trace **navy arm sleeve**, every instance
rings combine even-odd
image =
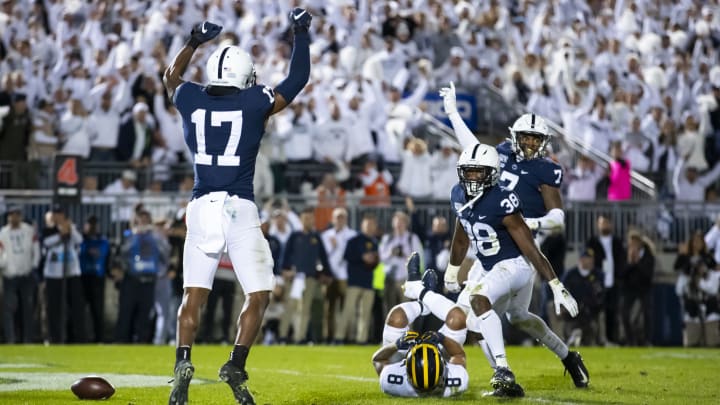
[[[277,86],[275,90],[283,96],[288,104],[296,97],[308,82],[310,74],[310,55],[309,51],[310,37],[308,31],[299,31],[295,33],[294,40],[293,50],[290,62],[289,71],[287,78]]]

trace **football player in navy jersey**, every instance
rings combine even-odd
[[[564,214],[560,192],[563,173],[561,166],[545,157],[547,147],[550,137],[550,132],[543,118],[534,114],[530,113],[520,116],[510,129],[510,141],[502,143],[496,147],[499,157],[500,171],[498,182],[503,188],[515,192],[522,202],[522,210],[527,224],[533,232],[562,228],[564,224]],[[542,319],[533,314],[528,314],[531,318],[517,324],[519,328],[544,344],[559,357],[570,374],[575,385],[580,388],[587,387],[589,376],[579,353],[569,351],[567,345],[563,342],[550,330]],[[477,139],[467,127],[457,111],[454,85],[450,82],[450,87],[441,89],[440,94],[443,98],[445,111],[463,148],[471,147],[477,143]],[[446,288],[451,291],[460,291],[456,277],[459,267],[452,264],[461,261],[449,263],[445,274]],[[473,282],[478,282],[486,272],[481,268],[484,263],[480,260],[475,263],[467,277]],[[561,314],[556,302],[556,314]],[[457,243],[453,238],[452,247]]]
[[[486,270],[480,282],[469,279],[457,303],[469,310],[467,323],[470,330],[482,334],[492,355],[490,359],[495,370],[491,383],[497,395],[522,396],[523,392],[508,365],[506,357],[499,314],[505,313],[511,323],[523,329],[537,329],[533,336],[555,351],[555,345],[563,345],[562,341],[548,329],[542,320],[528,311],[536,271],[551,285],[557,310],[563,306],[573,317],[577,315],[577,303],[557,278],[550,264],[534,243],[532,234],[521,213],[521,201],[515,192],[498,185],[500,174],[498,153],[494,147],[476,143],[463,150],[457,165],[460,182],[451,191],[451,203],[457,214],[455,233],[448,271],[445,275],[446,284],[457,283],[457,270],[472,242],[478,259]]]
[[[238,332],[230,359],[219,371],[219,377],[229,385],[237,402],[241,404],[255,404],[246,384],[248,377],[245,364],[251,346],[259,330],[273,285],[273,261],[269,247],[261,231],[258,210],[254,202],[253,181],[255,162],[267,119],[287,106],[305,86],[310,75],[309,28],[312,17],[308,11],[296,7],[288,16],[294,32],[294,44],[287,78],[274,88],[255,84],[255,71],[250,55],[236,46],[219,46],[207,60],[206,71],[209,81],[206,85],[183,81],[182,77],[197,47],[217,36],[223,28],[207,21],[194,26],[187,44],[182,48],[164,74],[164,86],[183,118],[185,141],[194,156],[195,181],[192,200],[187,207],[187,233],[183,255],[184,283],[183,300],[178,312],[175,378],[168,404],[186,404],[188,400],[188,387],[194,372],[190,354],[200,320],[200,309],[207,299],[218,263],[225,250],[229,255],[238,280],[247,296],[243,310],[238,320]]]

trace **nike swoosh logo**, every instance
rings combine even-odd
[[[579,369],[580,373],[582,376],[582,381],[580,382],[587,384],[589,380],[587,376],[582,370],[583,369]]]
[[[303,10],[300,14],[296,15],[293,16],[294,20],[297,21],[306,13],[306,10]]]
[[[528,174],[528,172],[523,170],[521,170],[521,174],[524,174],[522,175],[527,174]]]
[[[206,23],[207,22],[204,22],[202,27],[201,30],[201,31],[203,34],[207,32]]]
[[[486,216],[479,216],[478,215],[477,220],[481,220],[486,218]]]
[[[219,200],[210,200],[211,203],[217,202]]]

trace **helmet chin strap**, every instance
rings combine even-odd
[[[468,202],[460,208],[457,212],[459,214],[463,212],[466,209],[472,206],[482,195],[484,190],[474,197]]]

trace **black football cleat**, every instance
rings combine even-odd
[[[434,269],[427,269],[422,276],[422,282],[424,287],[429,291],[438,292],[439,281],[439,277],[437,273]]]
[[[407,281],[420,281],[422,276],[420,266],[420,257],[417,252],[413,252],[409,257],[406,264],[407,274]]]
[[[565,359],[561,360],[565,367],[565,371],[570,373],[571,376],[576,387],[581,388],[587,388],[589,383],[589,373],[583,362],[582,358],[578,352],[574,351],[570,351]]]
[[[246,371],[239,368],[229,361],[223,365],[219,371],[219,378],[230,386],[237,403],[241,405],[255,405],[255,401],[247,387],[246,383],[249,377]]]
[[[510,369],[505,367],[497,367],[490,381],[491,386],[494,390],[492,396],[513,397],[524,397],[524,390],[520,385],[516,383],[514,375]]]
[[[188,388],[194,373],[194,368],[189,360],[181,360],[176,366],[174,370],[173,388],[168,403],[170,405],[188,405]]]

